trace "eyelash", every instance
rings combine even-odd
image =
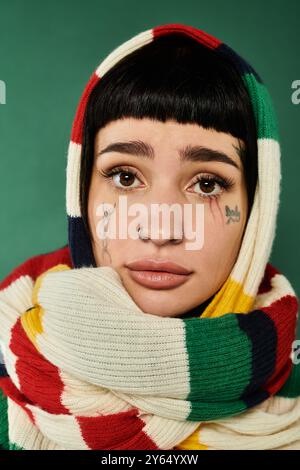
[[[217,183],[222,189],[218,194],[207,195],[195,193],[200,197],[204,199],[217,199],[225,191],[229,191],[234,185],[234,180],[229,177],[220,177],[216,175],[212,176],[213,175],[203,174],[201,176],[199,175],[193,180],[192,185],[193,186],[199,182],[206,181],[213,181]],[[134,175],[136,178],[140,179],[138,173],[134,170],[130,168],[124,167],[116,167],[109,170],[98,170],[103,177],[107,178],[116,190],[125,193],[133,190],[137,188],[126,188],[116,187],[113,182],[113,176],[120,173],[126,173]]]

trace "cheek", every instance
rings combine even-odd
[[[219,236],[231,236],[243,230],[246,221],[247,203],[247,197],[244,190],[242,190],[223,198],[211,199],[205,205],[205,227],[208,233],[208,234],[218,236],[218,232],[220,232]]]
[[[245,201],[239,197],[231,197],[230,200],[220,202],[219,200],[212,200],[205,206],[204,235],[204,242],[203,251],[206,257],[210,259],[212,263],[216,263],[217,259],[222,259],[223,265],[231,264],[238,254],[245,225],[245,219],[246,213],[244,205]]]
[[[96,236],[96,230],[97,224],[101,217],[97,213],[97,209],[103,202],[114,205],[114,201],[110,198],[107,190],[104,186],[100,187],[94,174],[93,175],[91,181],[88,199],[87,209],[88,215],[88,219],[92,234],[95,241],[97,241]]]
[[[107,205],[114,215],[107,217],[106,230],[116,227],[116,232],[118,235],[119,226],[118,207],[116,198],[109,190],[99,186],[96,181],[92,179],[90,187],[87,210],[88,212],[88,218],[92,236],[92,245],[97,266],[111,266],[117,269],[122,265],[122,261],[124,257],[124,253],[128,253],[130,247],[129,245],[130,241],[127,239],[118,239],[108,231],[107,239],[105,240],[99,236],[99,231],[103,231],[103,202]],[[101,205],[102,210],[97,212]]]
[[[221,204],[218,199],[210,199],[206,209],[206,218],[210,218],[212,225],[217,226],[220,228],[223,228],[226,222],[224,217],[223,204],[221,206]]]

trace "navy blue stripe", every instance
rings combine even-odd
[[[255,393],[244,398],[243,399],[248,409],[256,406],[264,401],[271,396],[270,395],[267,391],[260,389],[262,390],[259,390]]]
[[[255,76],[256,80],[260,83],[263,83],[263,80],[250,64],[232,49],[228,46],[226,44],[222,43],[216,49],[216,51],[220,52],[223,56],[231,60],[235,64],[241,75],[243,75],[247,73],[251,73]]]
[[[277,331],[274,323],[262,310],[255,310],[247,314],[241,314],[237,316],[240,328],[247,334],[251,342],[252,348],[252,368],[251,381],[245,389],[240,398],[246,403],[247,407],[252,407],[269,397],[269,394],[262,388],[275,370],[276,365],[277,343]]]
[[[70,217],[68,214],[68,234],[69,246],[72,262],[74,268],[89,267],[96,267],[96,263],[94,257],[91,242],[85,228],[82,217]]]
[[[3,358],[1,356],[1,351],[0,353],[0,377],[7,377],[8,375],[8,373],[4,363],[3,362]]]

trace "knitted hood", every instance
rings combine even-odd
[[[259,284],[262,280],[271,251],[275,232],[279,200],[281,172],[280,167],[280,147],[276,122],[271,99],[268,91],[262,80],[250,64],[223,42],[205,32],[193,27],[181,24],[166,24],[141,32],[114,49],[99,65],[91,76],[80,99],[73,124],[68,152],[66,195],[66,205],[68,221],[68,241],[74,268],[96,266],[90,239],[85,229],[80,208],[79,189],[79,177],[82,152],[83,124],[85,108],[90,94],[94,87],[110,68],[127,55],[163,35],[178,33],[189,36],[207,47],[214,50],[229,61],[233,63],[242,78],[249,93],[256,121],[258,152],[258,181],[251,212],[248,221],[239,254],[226,286],[217,294],[225,299],[233,283],[242,286],[245,299],[247,305],[239,306],[244,311],[251,307],[251,303],[257,293]],[[235,310],[238,306],[231,295],[231,305],[225,305]],[[217,297],[219,305],[221,299]]]

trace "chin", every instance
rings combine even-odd
[[[179,317],[191,308],[192,306],[182,304],[184,298],[189,298],[188,294],[183,295],[182,291],[183,285],[174,289],[152,289],[142,286],[131,280],[128,276],[124,276],[122,279],[125,288],[136,304],[143,312],[162,317]]]
[[[171,302],[163,298],[159,301],[157,294],[157,292],[153,293],[147,300],[144,295],[140,300],[136,294],[133,298],[135,302],[141,310],[145,313],[162,317],[178,317],[183,313],[178,310],[178,303],[175,298],[174,306],[171,305]],[[170,305],[167,310],[166,305]]]

